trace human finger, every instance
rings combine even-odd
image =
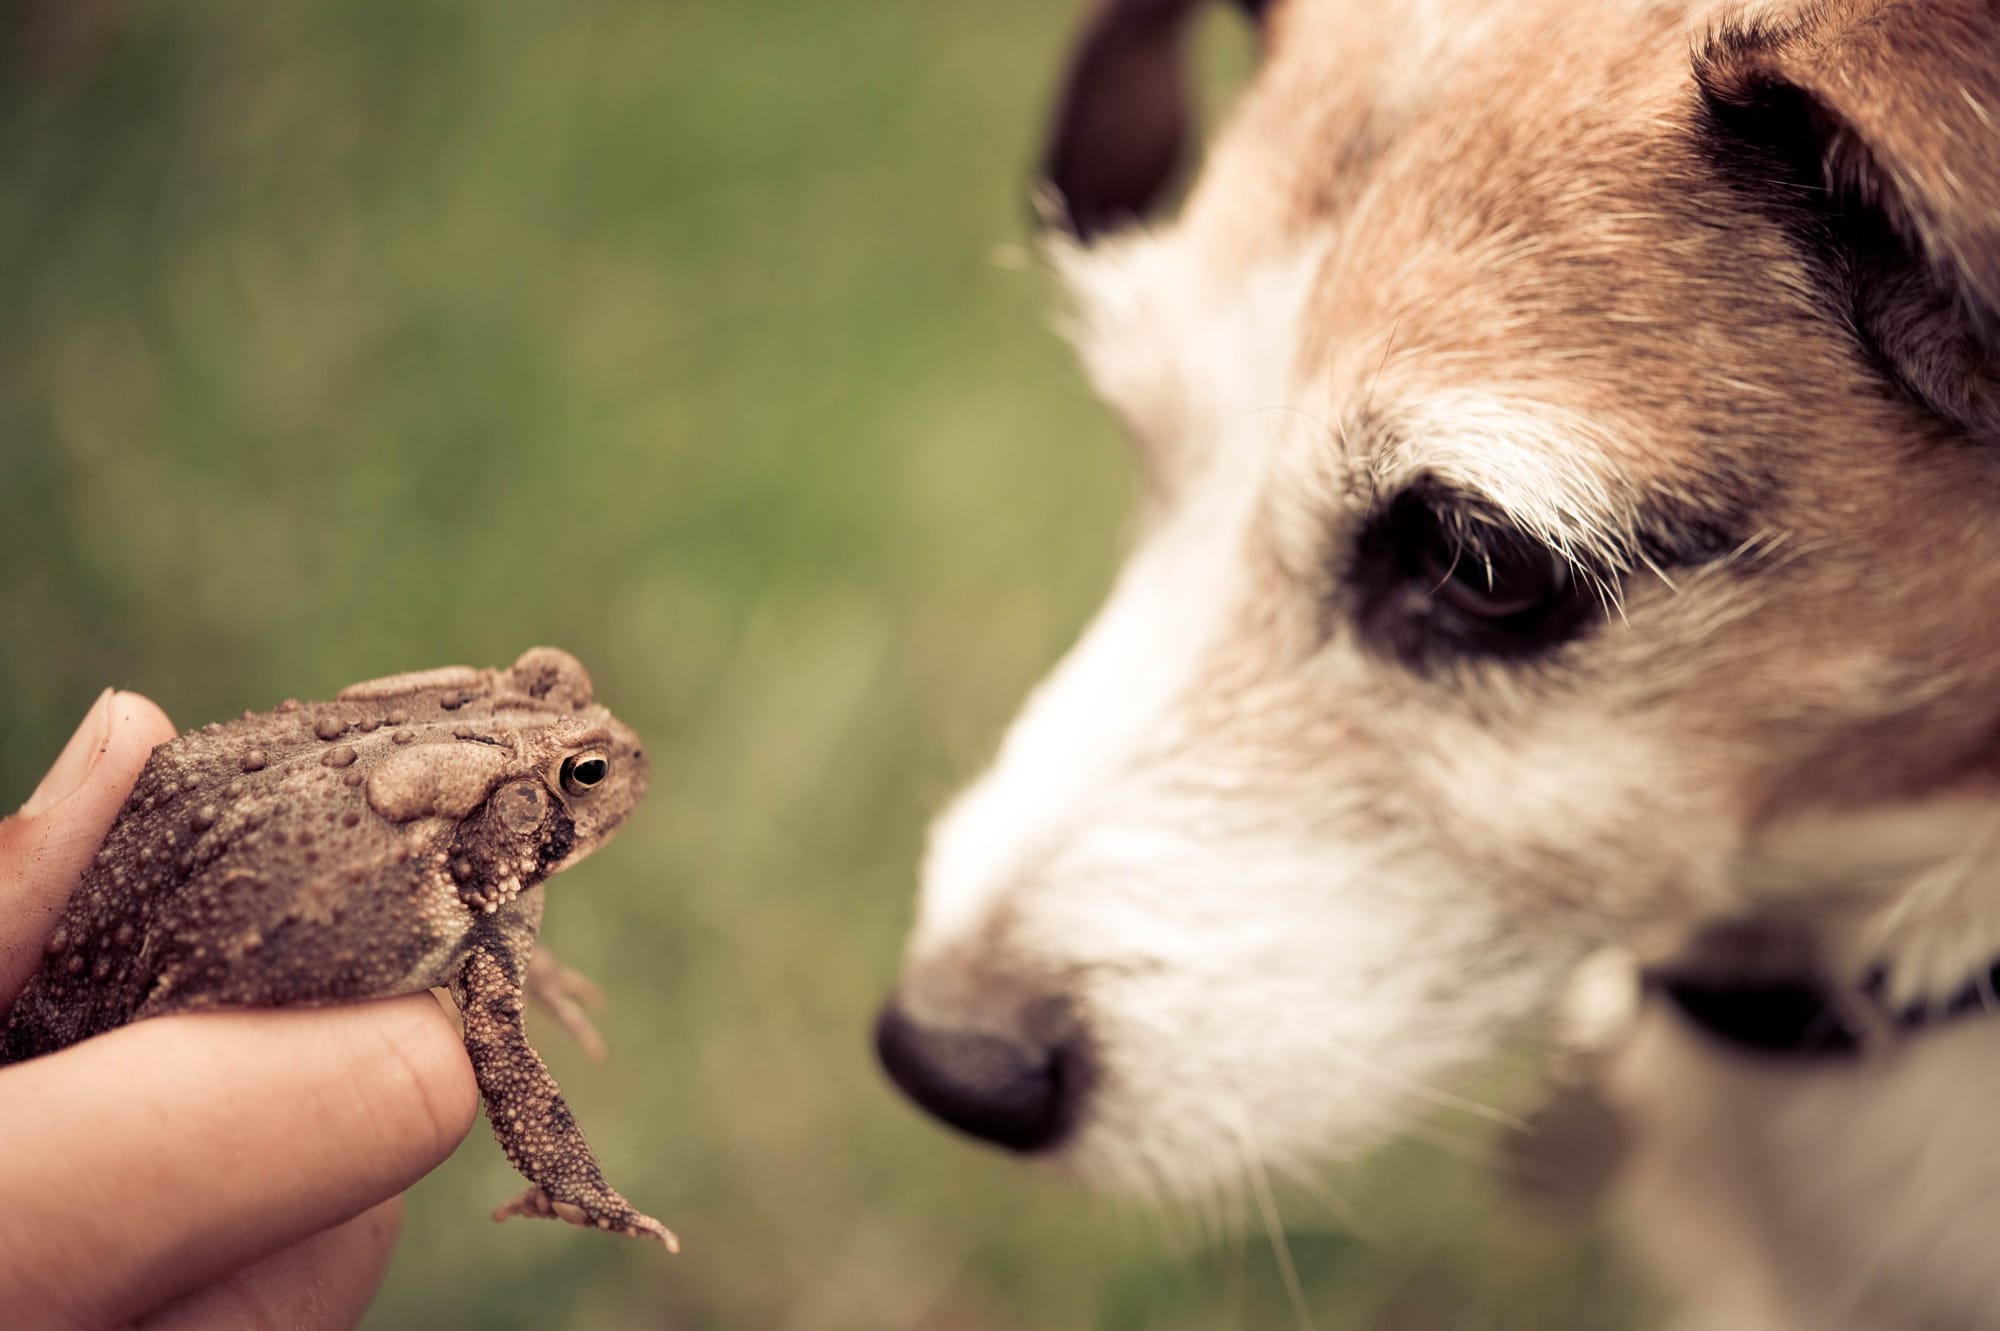
[[[386,1272],[401,1223],[402,1201],[396,1196],[347,1221],[240,1268],[141,1320],[133,1331],[262,1331],[279,1326],[289,1331],[349,1331],[359,1323]]]
[[[398,1193],[448,1156],[472,1124],[477,1091],[456,1032],[433,998],[415,997],[318,1010],[213,1013],[146,1020],[0,1072],[0,1116],[9,1144],[0,1157],[0,1296],[0,1304],[40,1310],[42,1322],[75,1326],[117,1325],[278,1249],[339,1223]]]
[[[0,1008],[2,1012],[41,960],[43,946],[154,747],[176,734],[162,709],[139,694],[106,690],[95,702],[60,755],[20,811],[0,822]]]

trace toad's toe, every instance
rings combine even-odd
[[[596,1210],[571,1202],[552,1199],[541,1187],[530,1187],[517,1198],[495,1209],[491,1217],[497,1222],[516,1216],[557,1219],[584,1228],[592,1228],[658,1242],[673,1254],[679,1251],[679,1239],[661,1223],[626,1206],[618,1206]]]

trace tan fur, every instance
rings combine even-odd
[[[1484,1031],[1545,1011],[1565,971],[1596,944],[1686,937],[1717,917],[1780,911],[1812,933],[1841,985],[1885,965],[1899,997],[1939,997],[2000,948],[2000,875],[1970,858],[2000,816],[2000,463],[1992,325],[2000,297],[2000,18],[1987,0],[1850,0],[1814,6],[1283,0],[1268,14],[1263,66],[1232,113],[1178,219],[1055,249],[1076,298],[1073,332],[1092,378],[1139,439],[1150,483],[1138,548],[1098,624],[1028,706],[994,768],[938,824],[909,975],[930,1019],[986,1028],[1023,990],[1060,997],[1097,1041],[1094,1111],[1064,1155],[1082,1173],[1150,1186],[1202,1186],[1249,1161],[1296,1168],[1380,1136],[1397,1114],[1390,1094],[1323,1111],[1340,1077],[1417,1084],[1486,1048]],[[1353,612],[1354,542],[1398,492],[1435,481],[1475,495],[1598,584],[1604,621],[1544,663],[1462,661],[1427,671],[1388,659]],[[1847,1078],[1811,1079],[1738,1144],[1775,1173],[1768,1206],[1748,1205],[1734,1331],[1834,1325],[1833,1303],[1800,1303],[1803,1252],[1782,1228],[1829,1201],[1810,1190],[1816,1145],[1842,1096],[1883,1136],[1952,1092],[1950,1061],[1908,1051]],[[1647,1037],[1615,1083],[1640,1120],[1679,1150],[1794,1094],[1783,1073],[1740,1073],[1677,1043],[1685,1076],[1637,1072],[1666,1037]],[[1921,1214],[1937,1171],[1900,1174],[1880,1155],[1851,1176]],[[1667,569],[1651,553],[1659,525],[1729,533],[1730,547]],[[1917,1274],[1890,1272],[1838,1303],[1841,1318],[1879,1314]],[[1855,242],[1841,229],[1864,212],[1881,223]],[[1230,1035],[1282,1003],[1268,1030]],[[1858,846],[1822,831],[1868,828]]]
[[[1476,387],[1486,396],[1591,424],[1562,434],[1563,462],[1614,495],[1739,493],[1756,531],[1783,534],[1783,555],[1674,589],[1642,575],[1628,593],[1646,614],[1592,653],[1606,689],[1636,694],[1616,704],[1666,719],[1691,784],[1723,791],[1733,839],[1806,805],[1863,805],[1986,777],[2000,716],[2000,617],[1980,612],[2000,589],[1995,460],[1981,451],[1952,448],[1945,424],[1888,395],[1825,306],[1823,284],[1755,196],[1702,161],[1686,130],[1695,109],[1688,54],[1711,20],[1670,10],[1521,3],[1495,18],[1482,5],[1413,73],[1392,7],[1293,3],[1279,8],[1266,66],[1231,119],[1174,234],[1188,261],[1230,282],[1309,241],[1326,247],[1296,351],[1295,390],[1282,404],[1366,449],[1370,425]],[[1932,444],[1914,468],[1907,449]]]

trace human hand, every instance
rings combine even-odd
[[[359,1321],[382,1278],[400,1222],[400,1191],[448,1156],[472,1124],[478,1094],[456,1033],[435,1000],[421,995],[339,1008],[170,1016],[137,1023],[0,1072],[0,1322],[11,1328],[99,1331],[111,1327],[166,1331],[236,1327],[351,1328]],[[44,943],[154,746],[176,733],[160,709],[142,696],[106,691],[20,813],[0,822],[0,1012],[41,961]]]

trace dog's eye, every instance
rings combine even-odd
[[[1449,657],[1479,656],[1518,659],[1539,654],[1570,638],[1588,622],[1592,603],[1566,561],[1488,506],[1458,494],[1423,485],[1402,493],[1365,529],[1360,541],[1355,577],[1360,625],[1366,635],[1414,665]]]
[[[1567,564],[1537,541],[1510,529],[1495,529],[1485,534],[1451,530],[1432,513],[1414,556],[1418,576],[1428,581],[1431,597],[1458,612],[1489,622],[1517,620],[1534,614],[1563,596],[1571,578]]]

